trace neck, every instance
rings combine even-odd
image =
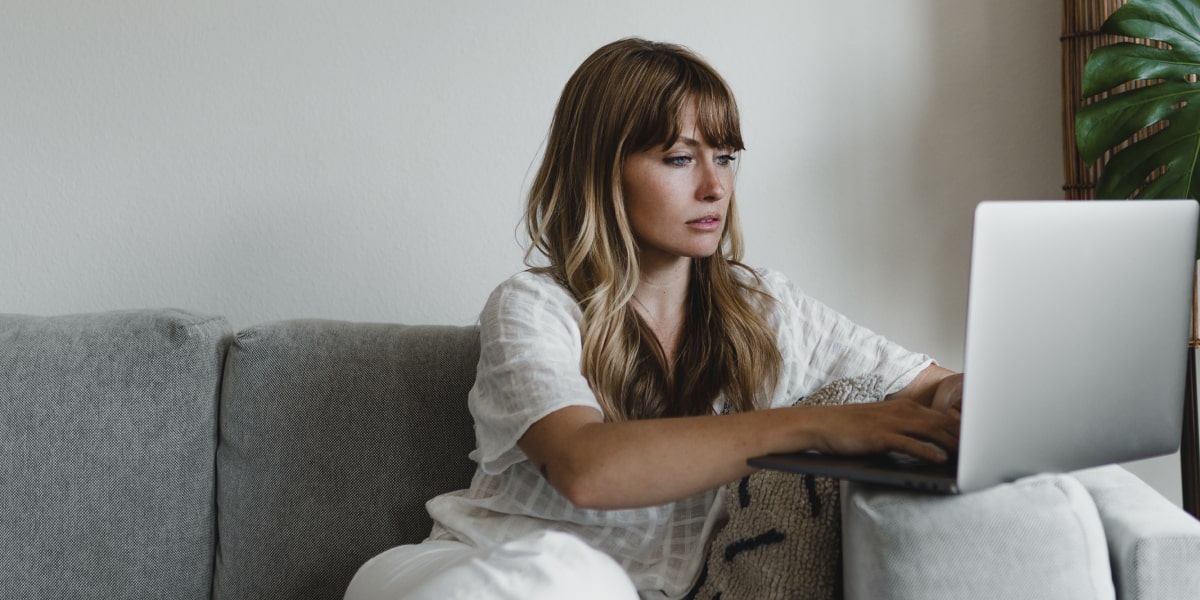
[[[650,327],[665,355],[666,367],[669,372],[677,354],[686,312],[686,301],[690,276],[690,260],[674,262],[669,268],[647,269],[642,265],[640,280],[634,293],[632,303],[645,322]]]
[[[683,312],[690,280],[691,266],[690,258],[663,265],[640,265],[640,279],[633,296],[641,309],[648,312],[650,319],[662,321],[664,317],[681,316]]]

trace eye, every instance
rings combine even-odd
[[[668,156],[663,159],[663,162],[671,166],[681,167],[689,165],[693,159],[689,156],[685,155],[679,155],[675,156]]]
[[[717,164],[723,166],[732,164],[733,162],[737,160],[737,155],[732,153],[723,154],[716,157]]]

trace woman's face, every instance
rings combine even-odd
[[[629,220],[638,243],[643,268],[667,267],[696,258],[711,256],[718,250],[725,225],[730,196],[733,192],[735,151],[711,147],[697,128],[695,106],[682,115],[679,139],[668,149],[657,146],[628,156],[623,165],[623,189]]]

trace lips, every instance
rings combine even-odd
[[[721,229],[721,219],[720,215],[707,215],[702,217],[688,221],[686,223],[690,228],[706,231],[715,231]]]

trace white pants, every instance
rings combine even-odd
[[[628,575],[612,558],[570,534],[545,530],[494,547],[478,548],[455,541],[434,541],[392,548],[371,559],[359,569],[347,590],[344,600],[493,600],[638,600],[638,595]]]

